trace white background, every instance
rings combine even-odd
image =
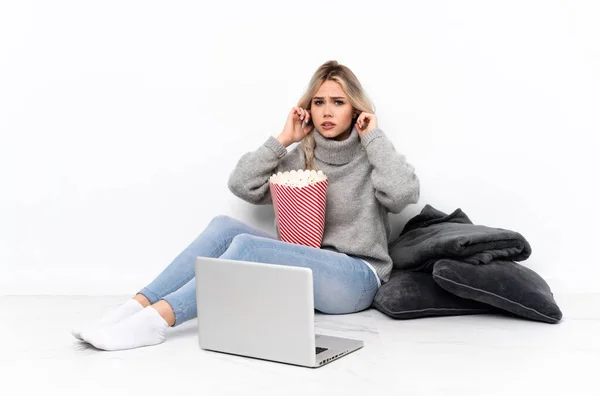
[[[532,256],[523,263],[543,276],[554,290],[599,291],[597,180],[600,95],[600,6],[595,1],[334,1],[273,2],[119,1],[92,2],[70,1],[1,1],[0,16],[0,294],[132,294],[151,280],[219,214],[227,214],[274,233],[272,206],[252,206],[231,195],[226,180],[240,156],[281,132],[290,108],[296,104],[318,66],[333,58],[353,70],[374,102],[380,127],[415,168],[421,181],[421,201],[390,217],[394,234],[427,203],[449,214],[459,207],[477,224],[514,230],[526,237],[533,247]]]

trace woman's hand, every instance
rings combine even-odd
[[[355,125],[359,134],[360,138],[362,139],[364,135],[365,135],[372,130],[376,129],[378,127],[378,123],[375,114],[364,112],[362,112],[359,116],[357,120]]]
[[[301,141],[314,127],[312,123],[311,116],[309,111],[295,105],[291,110],[289,114],[281,136],[284,136],[288,140],[290,144]]]

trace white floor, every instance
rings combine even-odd
[[[406,320],[394,320],[373,309],[356,314],[339,316],[316,315],[317,332],[365,340],[364,348],[319,369],[311,369],[201,350],[197,344],[196,319],[169,330],[167,340],[161,345],[117,352],[100,351],[76,340],[69,332],[73,324],[92,321],[108,309],[121,303],[127,296],[92,297],[82,296],[0,296],[0,394],[7,395],[61,394],[68,395],[180,395],[257,394],[280,395],[372,395],[382,391],[387,395],[600,395],[600,294],[555,294],[556,299],[564,314],[561,324],[552,325],[503,316],[482,315]]]

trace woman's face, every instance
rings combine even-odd
[[[353,108],[349,102],[340,85],[336,81],[326,80],[319,88],[317,92],[312,99],[310,112],[312,121],[315,127],[320,134],[326,138],[334,139],[340,141],[344,140],[349,137],[352,129]],[[324,129],[322,124],[327,122],[335,124],[332,129]]]

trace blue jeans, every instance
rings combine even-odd
[[[195,257],[199,256],[304,267],[311,268],[313,272],[314,298],[314,308],[321,312],[331,314],[343,314],[356,312],[369,308],[378,289],[378,282],[371,269],[361,259],[345,254],[281,241],[276,237],[247,225],[231,217],[222,215],[214,218],[200,235],[171,262],[152,282],[138,292],[143,295],[153,304],[162,299],[169,303],[175,314],[175,327],[197,316],[195,273]]]

